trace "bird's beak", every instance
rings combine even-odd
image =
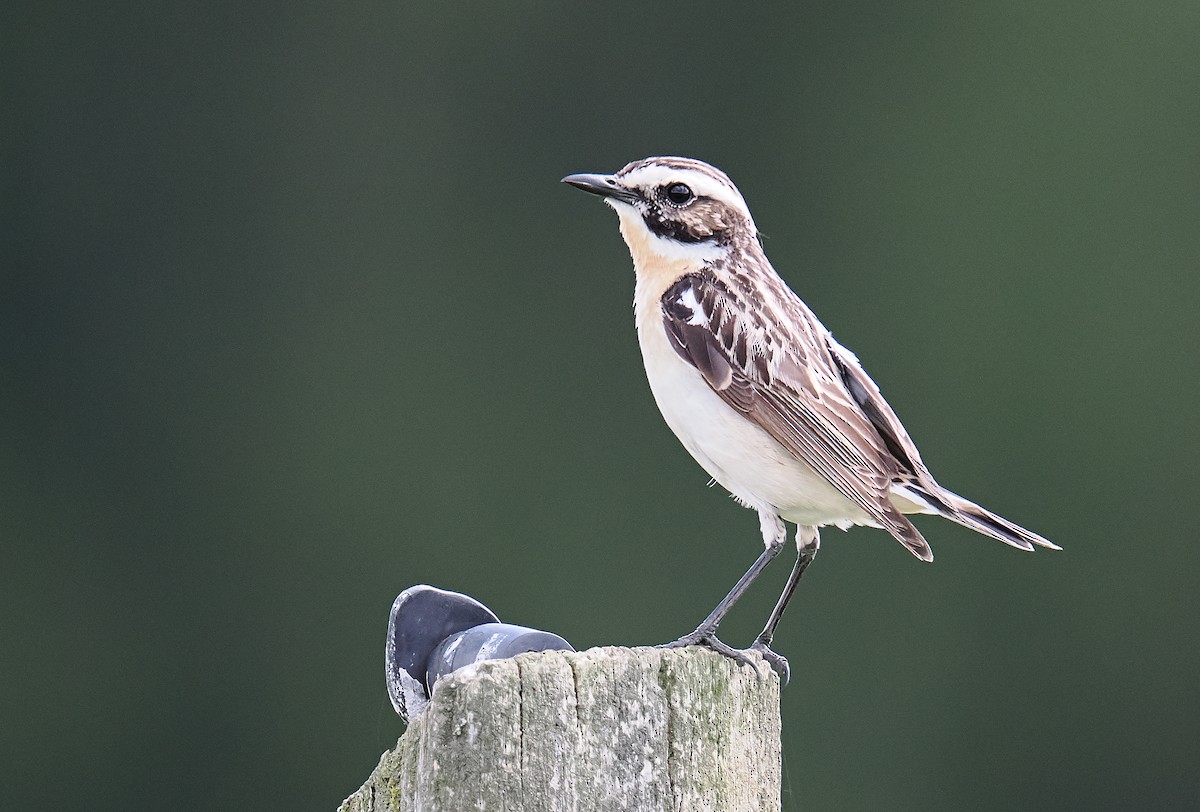
[[[623,185],[615,176],[611,175],[580,173],[569,175],[563,178],[562,182],[591,193],[631,204],[635,203],[641,199],[636,192]]]

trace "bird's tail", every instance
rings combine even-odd
[[[910,494],[918,497],[930,507],[932,512],[984,535],[1019,549],[1031,551],[1037,546],[1058,550],[1062,548],[1041,536],[1001,517],[970,501],[939,486],[928,487],[923,484],[913,483],[904,489]]]

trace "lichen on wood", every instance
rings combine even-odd
[[[706,649],[599,648],[581,652],[544,651],[477,663],[440,680],[426,711],[412,722],[393,750],[386,753],[365,785],[341,805],[342,812],[460,812],[477,809],[531,812],[605,812],[612,809],[645,812],[759,812],[780,809],[780,728],[778,679],[764,662],[753,668],[739,665]]]

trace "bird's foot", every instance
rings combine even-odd
[[[748,650],[756,652],[763,657],[778,676],[780,680],[781,687],[786,686],[790,680],[790,668],[787,658],[773,651],[769,646],[769,641],[759,638],[752,645]]]
[[[681,648],[695,645],[705,647],[733,660],[740,665],[746,665],[758,670],[757,662],[747,653],[752,650],[762,654],[758,649],[739,650],[732,647],[717,638],[714,632],[707,631],[701,628],[694,631],[674,641],[656,646],[658,648]],[[770,652],[775,658],[780,656]]]

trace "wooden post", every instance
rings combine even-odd
[[[700,647],[684,649],[600,648],[577,653],[546,651],[472,665],[441,680],[426,711],[409,725],[395,749],[386,753],[365,785],[343,803],[338,812],[466,812],[473,809],[518,812],[602,812],[613,810],[644,812],[773,812],[780,809],[780,727],[778,678],[761,660],[756,671]]]

